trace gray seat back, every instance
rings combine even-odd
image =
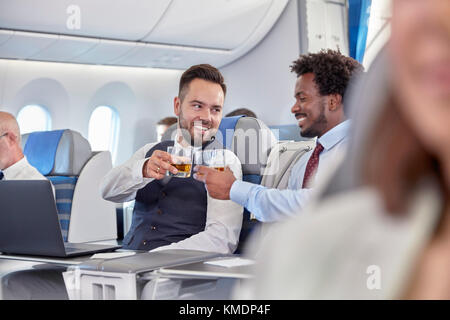
[[[78,176],[84,166],[91,157],[92,155],[92,151],[89,142],[79,133],[69,129],[65,129],[62,135],[57,148],[55,156],[53,169],[47,176]],[[22,148],[24,149],[30,134],[24,134],[22,137]]]

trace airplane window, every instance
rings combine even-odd
[[[108,150],[111,151],[113,163],[115,159],[119,132],[120,119],[118,113],[114,108],[107,106],[98,106],[93,112],[90,118],[89,124],[88,139],[91,145],[92,150],[100,151],[101,150]]]
[[[47,109],[41,106],[37,105],[27,105],[20,110],[17,116],[17,120],[20,128],[21,134],[24,134],[36,131],[46,131],[51,130],[51,118],[50,114]]]

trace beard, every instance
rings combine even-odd
[[[195,147],[202,146],[202,144],[211,140],[215,132],[212,128],[208,130],[205,134],[195,134],[194,124],[192,124],[184,118],[182,111],[181,110],[178,119],[178,121],[181,131],[183,138],[186,142],[190,143],[190,145]],[[204,125],[209,125],[211,122],[199,120],[194,122]]]
[[[307,128],[301,130],[301,136],[307,138],[312,138],[317,136],[321,136],[323,134],[327,127],[328,122],[325,116],[325,113],[326,103],[325,99],[323,99],[319,102],[320,104],[320,113],[316,120]]]

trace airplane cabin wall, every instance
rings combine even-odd
[[[297,6],[297,1],[291,0],[270,32],[253,50],[243,57],[221,69],[229,88],[225,103],[225,113],[237,108],[246,107],[254,111],[260,119],[268,125],[287,124],[297,123],[290,110],[294,102],[294,89],[296,78],[295,74],[290,72],[290,64],[299,57],[300,51],[300,45],[299,26]]]
[[[30,104],[42,105],[48,109],[52,117],[52,129],[62,129],[69,128],[77,131],[87,138],[89,121],[92,112],[97,106],[104,105],[113,107],[118,111],[120,118],[120,130],[116,163],[121,163],[129,158],[133,152],[146,143],[156,141],[155,125],[157,121],[166,116],[173,114],[173,97],[177,95],[179,77],[183,71],[175,70],[117,67],[8,60],[0,60],[0,78],[1,92],[0,109],[10,112],[16,115],[23,106]]]

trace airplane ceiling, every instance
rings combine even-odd
[[[0,58],[94,64],[184,69],[193,64],[200,63],[209,63],[221,67],[241,57],[258,44],[271,29],[285,8],[288,0],[156,0],[149,1],[135,0],[42,0],[38,2],[31,0],[0,0]]]

